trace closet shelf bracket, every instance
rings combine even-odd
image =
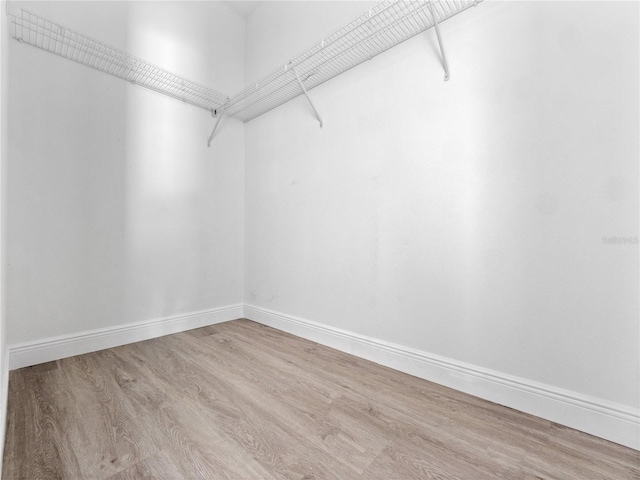
[[[307,100],[314,112],[321,128],[323,127],[323,121],[309,96],[305,87],[298,73],[292,64],[290,67],[294,74],[297,80],[299,85]]]
[[[209,148],[213,139],[218,128],[221,123],[224,116],[224,110],[226,109],[222,108],[224,109],[212,111],[214,118],[217,114],[217,119],[213,129],[208,139],[208,140],[207,144]]]
[[[445,71],[444,76],[444,81],[448,81],[450,78],[449,68],[444,48],[443,42],[441,36],[437,19],[432,6],[431,0],[428,4],[429,10],[433,18],[433,22],[441,54],[442,59],[443,67]]]

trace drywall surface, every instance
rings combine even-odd
[[[442,24],[442,30],[452,77],[445,84],[434,31],[427,32],[309,92],[325,123],[321,130],[303,96],[246,124],[246,304],[499,372],[637,410],[639,403],[638,219],[639,91],[638,3],[627,2],[486,2]],[[300,50],[322,37],[311,25],[327,23],[330,15],[337,27],[354,16],[354,5],[328,1],[324,17],[314,3],[265,2],[247,21],[247,80],[263,75]],[[285,28],[301,22],[306,28]],[[288,23],[277,24],[284,14]]]
[[[230,121],[222,126],[211,149],[206,142],[215,121],[207,112],[13,40],[9,46],[9,140],[7,245],[8,279],[8,342],[14,344],[181,315],[241,303],[243,292],[244,126]],[[12,3],[155,64],[226,93],[243,84],[244,21],[220,3],[209,2],[114,2],[41,2]]]

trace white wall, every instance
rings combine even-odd
[[[211,149],[205,144],[215,120],[206,112],[32,47],[11,40],[9,62],[10,119],[8,217],[8,340],[11,345],[132,323],[198,312],[241,303],[243,292],[244,127],[239,122],[224,123]],[[227,94],[244,82],[244,21],[222,4],[206,2],[27,2],[24,8]]]
[[[603,237],[638,236],[639,87],[638,2],[486,2],[442,24],[452,80],[444,82],[434,31],[427,32],[309,92],[326,125],[320,130],[303,96],[246,124],[246,301],[249,305],[414,349],[619,406],[637,412],[639,403],[638,245],[604,245]],[[342,24],[367,7],[328,1],[324,17],[315,3],[266,2],[247,21],[247,81],[265,74],[323,36],[312,25]],[[300,22],[305,28],[285,29]]]

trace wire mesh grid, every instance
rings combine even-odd
[[[387,0],[378,4],[328,37],[294,58],[287,64],[231,97],[225,109],[226,113],[244,121],[248,121],[294,98],[302,93],[292,67],[297,71],[307,90],[311,89],[357,65],[426,30],[434,25],[434,16],[439,23],[468,8],[476,5],[480,0],[425,1],[421,0]]]
[[[229,100],[227,96],[208,87],[186,79],[131,55],[24,10],[12,18],[12,37],[20,41],[131,82],[198,107],[211,111],[217,110]]]

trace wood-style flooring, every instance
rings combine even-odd
[[[4,479],[169,479],[385,479],[598,479],[640,479],[640,452],[377,365],[247,320],[235,321],[27,368],[11,372],[3,474]]]

